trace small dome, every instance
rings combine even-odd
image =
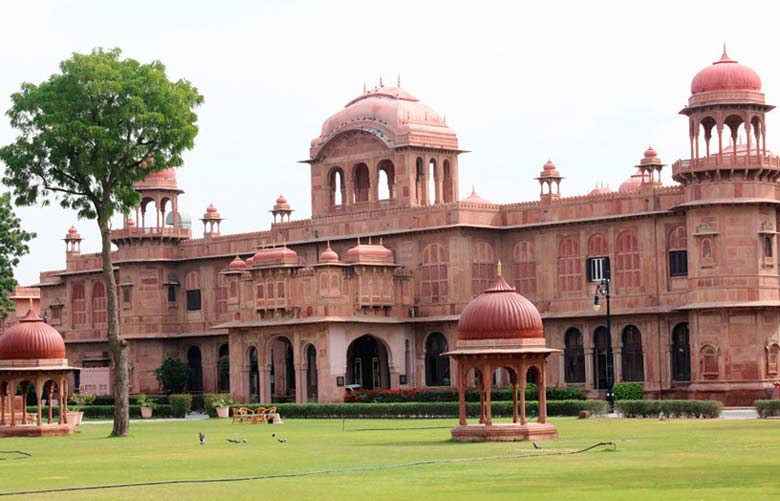
[[[548,160],[543,166],[543,168],[539,175],[540,178],[555,177],[560,177],[560,174],[555,165],[549,158]]]
[[[178,219],[178,226],[183,229],[187,229],[191,228],[192,224],[192,220],[188,214],[183,214],[181,212],[177,213]],[[173,211],[167,213],[165,220],[165,225],[169,226],[173,226]]]
[[[170,167],[150,174],[145,178],[136,184],[136,188],[145,189],[177,189],[175,168]]]
[[[644,156],[646,158],[653,158],[657,157],[657,153],[650,145],[646,151],[645,149]]]
[[[217,220],[222,219],[216,207],[211,203],[210,203],[205,212],[203,216],[203,220]]]
[[[499,273],[492,285],[486,290],[467,304],[462,312],[457,329],[460,339],[467,340],[500,339],[511,338],[544,338],[542,319],[537,309],[529,300],[517,293],[513,287],[509,286]]]
[[[252,266],[254,261],[254,256],[251,256],[245,261],[248,267]]]
[[[355,263],[362,262],[372,262],[382,264],[393,264],[393,255],[392,251],[384,246],[380,240],[380,244],[363,244],[358,241],[357,245],[349,249],[346,254],[346,261]]]
[[[210,203],[206,210],[207,213],[213,213],[218,214],[218,210],[217,209],[213,204],[214,203]]]
[[[247,269],[248,266],[246,262],[242,260],[239,256],[236,256],[233,261],[231,261],[229,265],[229,269],[232,271],[241,271]]]
[[[592,190],[589,193],[590,196],[594,195],[598,195],[610,193],[613,191],[606,185],[600,185],[602,186],[597,186]]]
[[[485,204],[489,205],[493,205],[493,203],[487,199],[477,194],[474,187],[472,187],[472,193],[466,198],[462,201],[469,203],[485,205]]]
[[[294,265],[298,264],[298,256],[296,252],[285,246],[273,247],[259,250],[252,258],[252,266],[260,267],[262,266],[285,265]]]
[[[125,225],[126,227],[131,228],[135,227],[136,225],[133,219],[132,218],[128,218]]]
[[[640,190],[643,183],[641,171],[637,168],[634,174],[627,180],[622,183],[619,188],[620,193],[627,192],[636,191]]]
[[[76,226],[71,226],[68,231],[65,237],[66,240],[79,240],[82,238],[81,237],[78,231],[75,227]]]
[[[729,57],[724,46],[724,50],[720,60],[713,62],[711,66],[705,68],[697,73],[693,79],[691,85],[691,95],[707,92],[736,90],[761,91],[761,80],[758,74],[752,69],[737,62]]]
[[[548,159],[548,161],[544,164],[543,169],[545,171],[552,171],[556,170],[556,166],[555,165],[551,160],[552,159]]]
[[[272,209],[276,211],[281,210],[289,210],[292,208],[291,207],[287,200],[284,196],[280,194],[281,195],[277,198],[275,203]]]
[[[42,321],[34,311],[29,310],[19,323],[7,329],[5,333],[0,338],[0,360],[10,360],[19,359],[24,360],[47,359],[66,359],[66,353],[64,340],[58,331]]]
[[[339,257],[337,253],[331,249],[329,242],[326,249],[320,254],[319,259],[320,263],[336,263],[339,261]]]

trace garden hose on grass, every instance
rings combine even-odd
[[[231,482],[312,476],[318,475],[366,472],[440,464],[512,459],[565,455],[572,455],[587,452],[601,446],[612,446],[613,450],[617,447],[614,442],[599,442],[582,449],[571,451],[554,451],[534,453],[512,454],[482,457],[423,460],[396,464],[335,469],[329,469],[292,473],[283,473],[238,477],[231,477],[207,479],[188,479],[139,482],[72,487],[17,491],[8,491],[0,492],[0,496],[35,494],[110,489],[134,487],[184,484],[197,484]]]
[[[0,454],[13,454],[17,456],[13,457],[0,457],[0,460],[12,460],[27,459],[33,456],[29,453],[22,451],[15,450],[11,451],[6,451],[2,450],[4,451],[0,451]]]

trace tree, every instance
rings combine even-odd
[[[2,181],[12,189],[17,205],[30,205],[41,199],[45,205],[56,199],[62,207],[76,210],[79,217],[96,220],[101,236],[103,274],[107,291],[116,291],[111,248],[111,218],[118,213],[126,214],[141,202],[133,185],[154,172],[182,165],[182,152],[192,148],[197,131],[195,109],[204,99],[187,80],[169,81],[163,64],[158,61],[142,64],[132,59],[121,59],[120,49],[94,49],[91,54],[76,54],[60,63],[60,72],[38,85],[23,83],[20,91],[12,95],[12,107],[7,111],[12,127],[19,131],[15,142],[0,148],[0,158],[8,165]],[[128,342],[120,334],[116,294],[110,292],[107,296],[107,335],[115,369],[114,386],[115,410],[112,436],[126,436],[129,428],[128,375]]]
[[[182,393],[186,386],[191,373],[191,369],[188,364],[180,360],[168,357],[163,363],[160,368],[156,369],[156,377],[159,382],[167,393]]]
[[[29,233],[21,229],[19,220],[13,211],[10,193],[2,193],[0,197],[0,319],[5,318],[14,308],[14,304],[9,298],[9,293],[13,291],[16,285],[12,270],[18,263],[20,257],[28,253],[29,249],[26,243],[35,237],[35,233]]]

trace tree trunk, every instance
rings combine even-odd
[[[128,342],[120,336],[115,278],[111,252],[111,235],[110,222],[107,217],[98,216],[98,224],[100,229],[102,244],[102,259],[103,273],[106,286],[107,312],[107,335],[114,364],[114,379],[113,390],[115,411],[111,436],[127,436],[129,428],[129,363]]]

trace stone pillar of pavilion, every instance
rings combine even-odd
[[[0,338],[0,438],[14,436],[50,436],[71,434],[74,426],[67,421],[67,377],[73,371],[78,369],[68,365],[63,338],[55,329],[42,321],[34,311],[30,310],[18,323],[7,330]],[[29,387],[34,388],[37,402],[37,409],[34,414],[26,413],[26,392]],[[60,403],[57,422],[55,422],[52,406],[55,385],[57,398]],[[44,415],[43,396],[47,397],[48,408]],[[22,393],[17,395],[17,387],[22,387]]]
[[[452,439],[462,441],[511,441],[531,439],[549,439],[558,437],[557,429],[546,420],[546,403],[543,397],[539,399],[539,416],[537,422],[529,422],[526,415],[524,393],[526,378],[529,371],[534,371],[537,375],[539,395],[546,395],[546,365],[549,355],[561,351],[546,347],[541,316],[534,305],[508,285],[501,275],[501,268],[499,262],[498,276],[490,287],[466,305],[458,323],[458,339],[455,350],[445,353],[457,361],[458,373],[455,379],[459,393],[459,425],[452,429]],[[513,391],[513,415],[511,423],[494,423],[490,403],[491,380],[497,368],[501,368],[508,372]],[[466,383],[471,370],[475,371],[479,381],[480,409],[478,423],[468,424],[465,399]]]

